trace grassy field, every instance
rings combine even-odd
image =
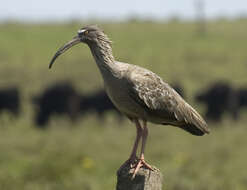
[[[73,37],[78,29],[86,23],[54,24],[9,24],[0,24],[0,87],[11,86],[19,86],[22,96],[22,113],[18,119],[14,119],[7,113],[1,114],[0,121],[0,190],[53,190],[82,189],[89,190],[114,189],[116,182],[116,170],[128,158],[135,135],[133,124],[126,120],[121,125],[109,112],[104,123],[97,120],[95,114],[89,115],[72,124],[68,118],[52,118],[49,130],[43,131],[36,129],[32,120],[34,112],[30,101],[32,96],[39,93],[50,84],[63,80],[70,80],[82,92],[91,92],[102,86],[102,80],[88,48],[84,45],[78,45],[58,59],[52,70],[48,70],[49,61],[58,48]],[[113,41],[113,48],[116,59],[146,67],[157,73],[168,82],[179,81],[185,88],[188,102],[203,113],[203,108],[194,101],[193,95],[211,83],[218,80],[225,80],[236,86],[243,86],[247,84],[247,34],[247,20],[238,20],[234,21],[218,21],[208,23],[206,35],[198,35],[195,23],[154,23],[148,22],[138,23],[106,23],[100,24]],[[221,124],[209,124],[213,131],[210,135],[203,137],[195,137],[176,128],[150,125],[150,135],[146,150],[146,160],[160,169],[164,175],[164,190],[245,190],[247,186],[246,163],[247,152],[246,125],[247,119],[243,111],[237,124],[226,116]]]

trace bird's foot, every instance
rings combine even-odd
[[[153,171],[153,168],[150,166],[152,165],[150,165],[143,159],[139,159],[139,160],[135,166],[132,168],[135,168],[131,179],[133,180],[135,177],[137,173],[141,167],[144,167],[148,169]]]

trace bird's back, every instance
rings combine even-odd
[[[120,69],[121,76],[118,80],[114,80],[115,84],[113,88],[109,90],[110,86],[108,84],[107,88],[108,94],[113,102],[119,110],[125,113],[129,118],[137,118],[146,120],[155,123],[160,124],[177,126],[195,135],[202,135],[209,132],[206,122],[203,119],[175,90],[162,80],[159,76],[152,72],[144,68],[134,65],[118,62],[118,63],[122,69]]]

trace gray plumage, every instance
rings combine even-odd
[[[139,138],[138,134],[142,133],[143,140],[141,161],[145,166],[150,168],[144,161],[144,147],[147,134],[146,121],[158,124],[177,126],[191,133],[191,134],[200,136],[209,132],[206,122],[203,119],[189,104],[184,101],[182,97],[158,76],[154,73],[144,68],[134,65],[115,61],[114,57],[112,53],[111,42],[101,29],[96,26],[88,26],[79,30],[77,36],[71,41],[58,50],[58,51],[54,56],[50,64],[50,68],[58,56],[74,45],[80,42],[86,43],[89,47],[101,73],[104,80],[105,89],[111,100],[117,108],[131,120],[136,123],[137,130],[137,139],[130,158],[131,162],[134,162],[137,146],[140,138]],[[143,126],[140,125],[139,120],[144,122]],[[139,129],[145,132],[138,132]]]
[[[104,79],[105,88],[108,95],[116,107],[130,119],[142,119],[153,123],[177,126],[195,135],[202,135],[209,132],[206,122],[203,119],[189,104],[184,101],[182,97],[158,76],[154,73],[144,68],[134,65],[115,61],[112,53],[111,42],[101,29],[96,26],[88,26],[82,29],[77,33],[89,31],[88,35],[93,34],[86,39],[85,38],[85,43],[87,43],[99,68]]]

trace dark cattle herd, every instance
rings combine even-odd
[[[36,108],[36,112],[35,121],[38,127],[45,127],[49,120],[52,115],[68,115],[72,121],[73,120],[77,118],[76,117],[79,111],[80,101],[80,96],[75,90],[69,83],[62,83],[51,86],[43,91],[40,95],[35,96],[33,99],[33,104],[34,104]]]
[[[217,82],[207,88],[202,92],[198,93],[195,97],[195,98],[198,102],[206,105],[207,109],[205,114],[206,120],[218,122],[221,121],[224,114],[229,114],[235,120],[236,120],[240,117],[240,113],[241,109],[246,108],[247,108],[247,88],[233,88],[229,83],[225,82]]]
[[[80,116],[82,116],[88,113],[96,113],[98,117],[102,120],[104,119],[104,114],[108,111],[114,111],[118,116],[121,120],[122,116],[121,113],[116,109],[106,94],[103,89],[87,95],[81,94],[77,92],[73,86],[69,83],[60,83],[51,86],[43,91],[44,92],[37,96],[33,97],[33,103],[36,107],[36,111],[35,122],[38,127],[42,128],[46,127],[47,122],[48,124],[49,118],[53,115],[58,115],[56,116],[66,115],[72,120],[70,121],[74,121]]]
[[[0,89],[0,112],[1,112],[5,111],[10,113],[14,115],[14,116],[18,116],[20,109],[20,98],[19,91],[17,87],[7,87],[9,88],[4,88]]]
[[[32,97],[33,111],[34,109],[34,122],[38,128],[44,128],[48,126],[49,120],[53,115],[60,116],[66,115],[72,121],[76,121],[78,117],[84,117],[86,114],[95,113],[100,120],[104,120],[105,113],[110,112],[114,112],[117,117],[121,121],[123,117],[121,113],[115,108],[103,89],[98,90],[89,94],[84,94],[80,93],[68,82],[60,82],[49,87],[43,90],[43,92]],[[208,122],[220,122],[225,115],[229,115],[234,120],[239,119],[241,110],[247,107],[247,88],[236,88],[226,82],[216,82],[203,89],[194,96],[197,103],[204,104],[206,108],[204,116]],[[2,88],[0,90],[0,114],[3,112],[7,112],[16,117],[19,115],[21,102],[20,93],[17,87]],[[174,83],[173,88],[183,97],[185,97],[184,88],[178,83]]]
[[[217,121],[221,120],[224,113],[229,113],[235,120],[237,117],[237,97],[235,92],[231,87],[231,86],[226,83],[218,82],[220,83],[216,83],[209,87],[204,91],[196,95],[196,100],[201,103],[205,104],[207,108],[205,116],[207,120]]]

